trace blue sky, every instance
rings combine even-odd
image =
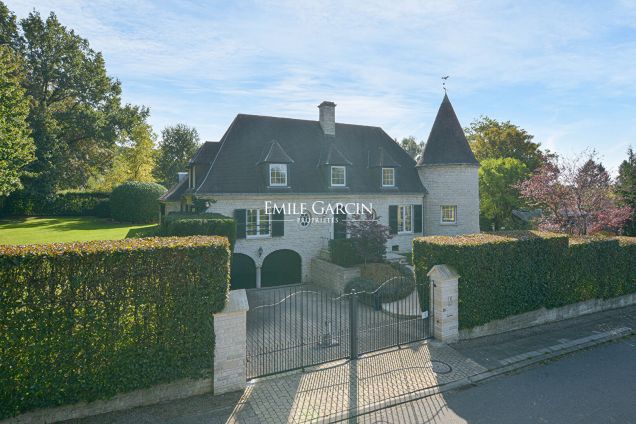
[[[151,107],[151,123],[158,133],[164,126],[182,122],[196,127],[204,140],[218,140],[238,112],[317,120],[317,106],[323,99],[337,102],[336,121],[382,126],[395,139],[410,135],[426,140],[442,95],[440,76],[449,74],[448,93],[463,126],[483,114],[499,120],[509,120],[532,133],[543,146],[568,157],[589,147],[598,150],[604,163],[615,172],[630,144],[636,148],[636,1],[421,1],[251,1],[199,2],[50,0],[46,2],[11,0],[6,3],[22,19],[34,8],[46,15],[53,9],[64,25],[74,29],[105,55],[109,73],[123,82],[124,101]]]

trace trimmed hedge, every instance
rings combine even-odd
[[[110,210],[109,199],[110,193],[106,192],[68,192],[58,193],[55,197],[48,199],[41,199],[28,196],[22,192],[12,194],[10,197],[4,200],[0,214],[8,216],[95,216],[105,218],[110,218]]]
[[[170,214],[164,217],[161,227],[161,234],[167,236],[215,235],[227,237],[233,247],[236,239],[236,224],[235,219],[218,214],[206,213],[208,214],[191,214],[179,213],[177,214]]]
[[[110,397],[116,394],[188,377],[209,376],[212,371],[214,346],[212,314],[223,308],[228,290],[230,253],[228,241],[219,237],[124,239],[123,240],[17,246],[0,246],[0,387],[0,418],[9,417],[28,410]]]
[[[112,218],[118,221],[124,222],[141,223],[149,223],[158,222],[159,214],[159,205],[158,198],[167,191],[164,187],[156,183],[133,181],[128,181],[116,187],[111,194],[111,201],[110,205]]]
[[[621,283],[618,287],[619,293],[636,293],[636,237],[618,237],[617,239],[619,243],[619,253],[618,258],[615,264],[617,274],[623,276]]]
[[[459,328],[471,328],[495,320],[545,307],[551,308],[596,298],[609,298],[636,291],[636,267],[635,262],[636,244],[626,240],[587,238],[569,239],[564,235],[531,231],[522,231],[449,237],[439,236],[414,239],[413,254],[420,296],[424,308],[428,309],[429,280],[426,274],[434,264],[446,264],[455,268],[460,275],[459,294]]]

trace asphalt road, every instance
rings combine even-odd
[[[476,386],[403,404],[357,418],[359,423],[513,423],[636,423],[636,336],[569,355],[559,360],[484,382]]]

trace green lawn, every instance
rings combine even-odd
[[[121,239],[129,237],[140,237],[152,235],[156,225],[137,225],[117,223],[107,219],[88,217],[30,217],[5,220],[0,220],[0,244],[23,244],[80,241]]]

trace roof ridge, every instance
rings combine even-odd
[[[315,120],[299,118],[283,117],[279,116],[263,115],[258,114],[238,113],[237,117],[245,116],[243,117],[251,117],[264,118],[286,120],[296,121],[309,122],[319,124],[319,120]],[[370,128],[375,128],[382,129],[380,126],[350,123],[336,122],[336,125],[352,126]]]

